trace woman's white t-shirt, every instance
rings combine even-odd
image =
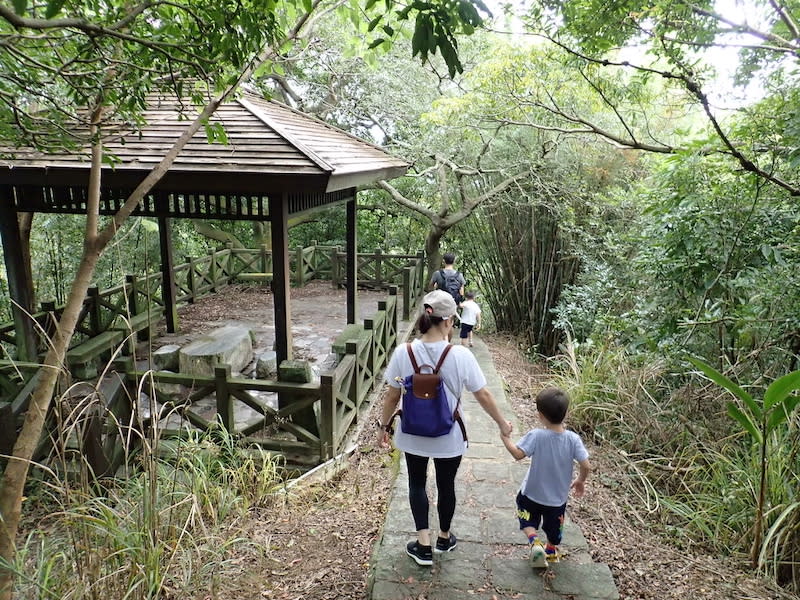
[[[469,392],[475,392],[486,386],[486,379],[473,354],[465,346],[453,345],[439,372],[444,382],[450,410],[454,412],[459,398],[465,387]],[[466,446],[460,426],[456,422],[449,434],[433,438],[403,433],[398,419],[394,424],[395,429],[394,444],[400,450],[416,455],[437,458],[449,458],[462,455]],[[413,373],[413,368],[404,343],[395,349],[385,372],[386,383],[395,388],[402,388],[402,380]],[[418,366],[427,365],[435,366],[448,343],[444,340],[430,343],[424,343],[417,339],[411,343]],[[463,417],[463,402],[459,410]],[[421,372],[430,372],[427,368]]]

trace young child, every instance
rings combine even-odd
[[[541,391],[536,398],[538,416],[544,427],[530,430],[515,445],[508,436],[501,436],[504,444],[511,455],[518,460],[531,456],[531,464],[523,481],[516,499],[520,528],[528,538],[530,546],[530,562],[533,567],[545,567],[548,562],[558,562],[558,546],[561,541],[566,504],[570,489],[574,489],[576,497],[581,497],[584,493],[586,480],[590,471],[587,450],[577,434],[564,428],[563,421],[568,410],[569,400],[565,392],[557,388],[549,387]],[[543,546],[538,534],[539,525],[547,536],[547,545]],[[572,481],[573,462],[578,462],[579,472],[578,478]]]
[[[465,301],[460,304],[461,311],[460,318],[460,334],[461,344],[466,346],[467,342],[471,348],[473,346],[472,335],[473,330],[477,331],[480,327],[481,315],[481,310],[479,306],[475,301],[475,293],[471,291],[465,293]]]

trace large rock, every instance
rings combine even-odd
[[[233,372],[239,372],[253,359],[254,334],[249,328],[237,325],[229,325],[214,330],[193,341],[181,349],[179,358],[180,372],[184,374],[214,376],[214,366],[218,363],[229,364]]]
[[[161,347],[154,351],[152,356],[153,360],[153,368],[156,370],[167,370],[174,371],[179,369],[179,356],[180,346],[176,344],[170,344]]]
[[[311,383],[314,379],[314,374],[308,361],[300,360],[285,360],[280,363],[278,370],[280,381],[298,383]]]
[[[256,372],[257,377],[261,379],[267,379],[276,374],[277,372],[277,353],[274,351],[266,351],[257,357]]]

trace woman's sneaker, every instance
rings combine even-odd
[[[435,552],[443,553],[444,552],[449,552],[455,549],[457,543],[457,539],[455,535],[451,533],[448,538],[437,536],[437,540],[435,548]]]
[[[417,541],[412,541],[407,544],[407,553],[418,565],[425,566],[430,566],[433,564],[432,551],[431,546],[423,546]]]
[[[547,565],[547,557],[544,546],[538,540],[530,545],[530,549],[529,560],[532,567],[537,568],[545,568]]]

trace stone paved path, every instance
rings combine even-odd
[[[569,504],[562,548],[569,555],[552,567],[552,577],[542,577],[543,569],[533,570],[527,561],[527,543],[516,522],[514,498],[527,466],[525,461],[516,463],[502,446],[496,425],[481,409],[470,393],[465,393],[463,399],[470,445],[462,463],[456,482],[458,503],[451,530],[459,539],[457,549],[447,554],[434,554],[434,567],[420,567],[405,554],[405,544],[416,536],[407,498],[407,476],[403,460],[394,486],[384,527],[372,556],[369,597],[373,600],[441,600],[472,598],[479,600],[507,599],[528,600],[617,600],[619,596],[607,565],[593,563],[586,542],[579,529],[569,521]],[[512,421],[516,435],[521,431],[512,412],[486,346],[480,339],[476,339],[474,350],[502,412]],[[431,526],[436,527],[435,506],[431,503]],[[429,486],[435,485],[431,471]]]

